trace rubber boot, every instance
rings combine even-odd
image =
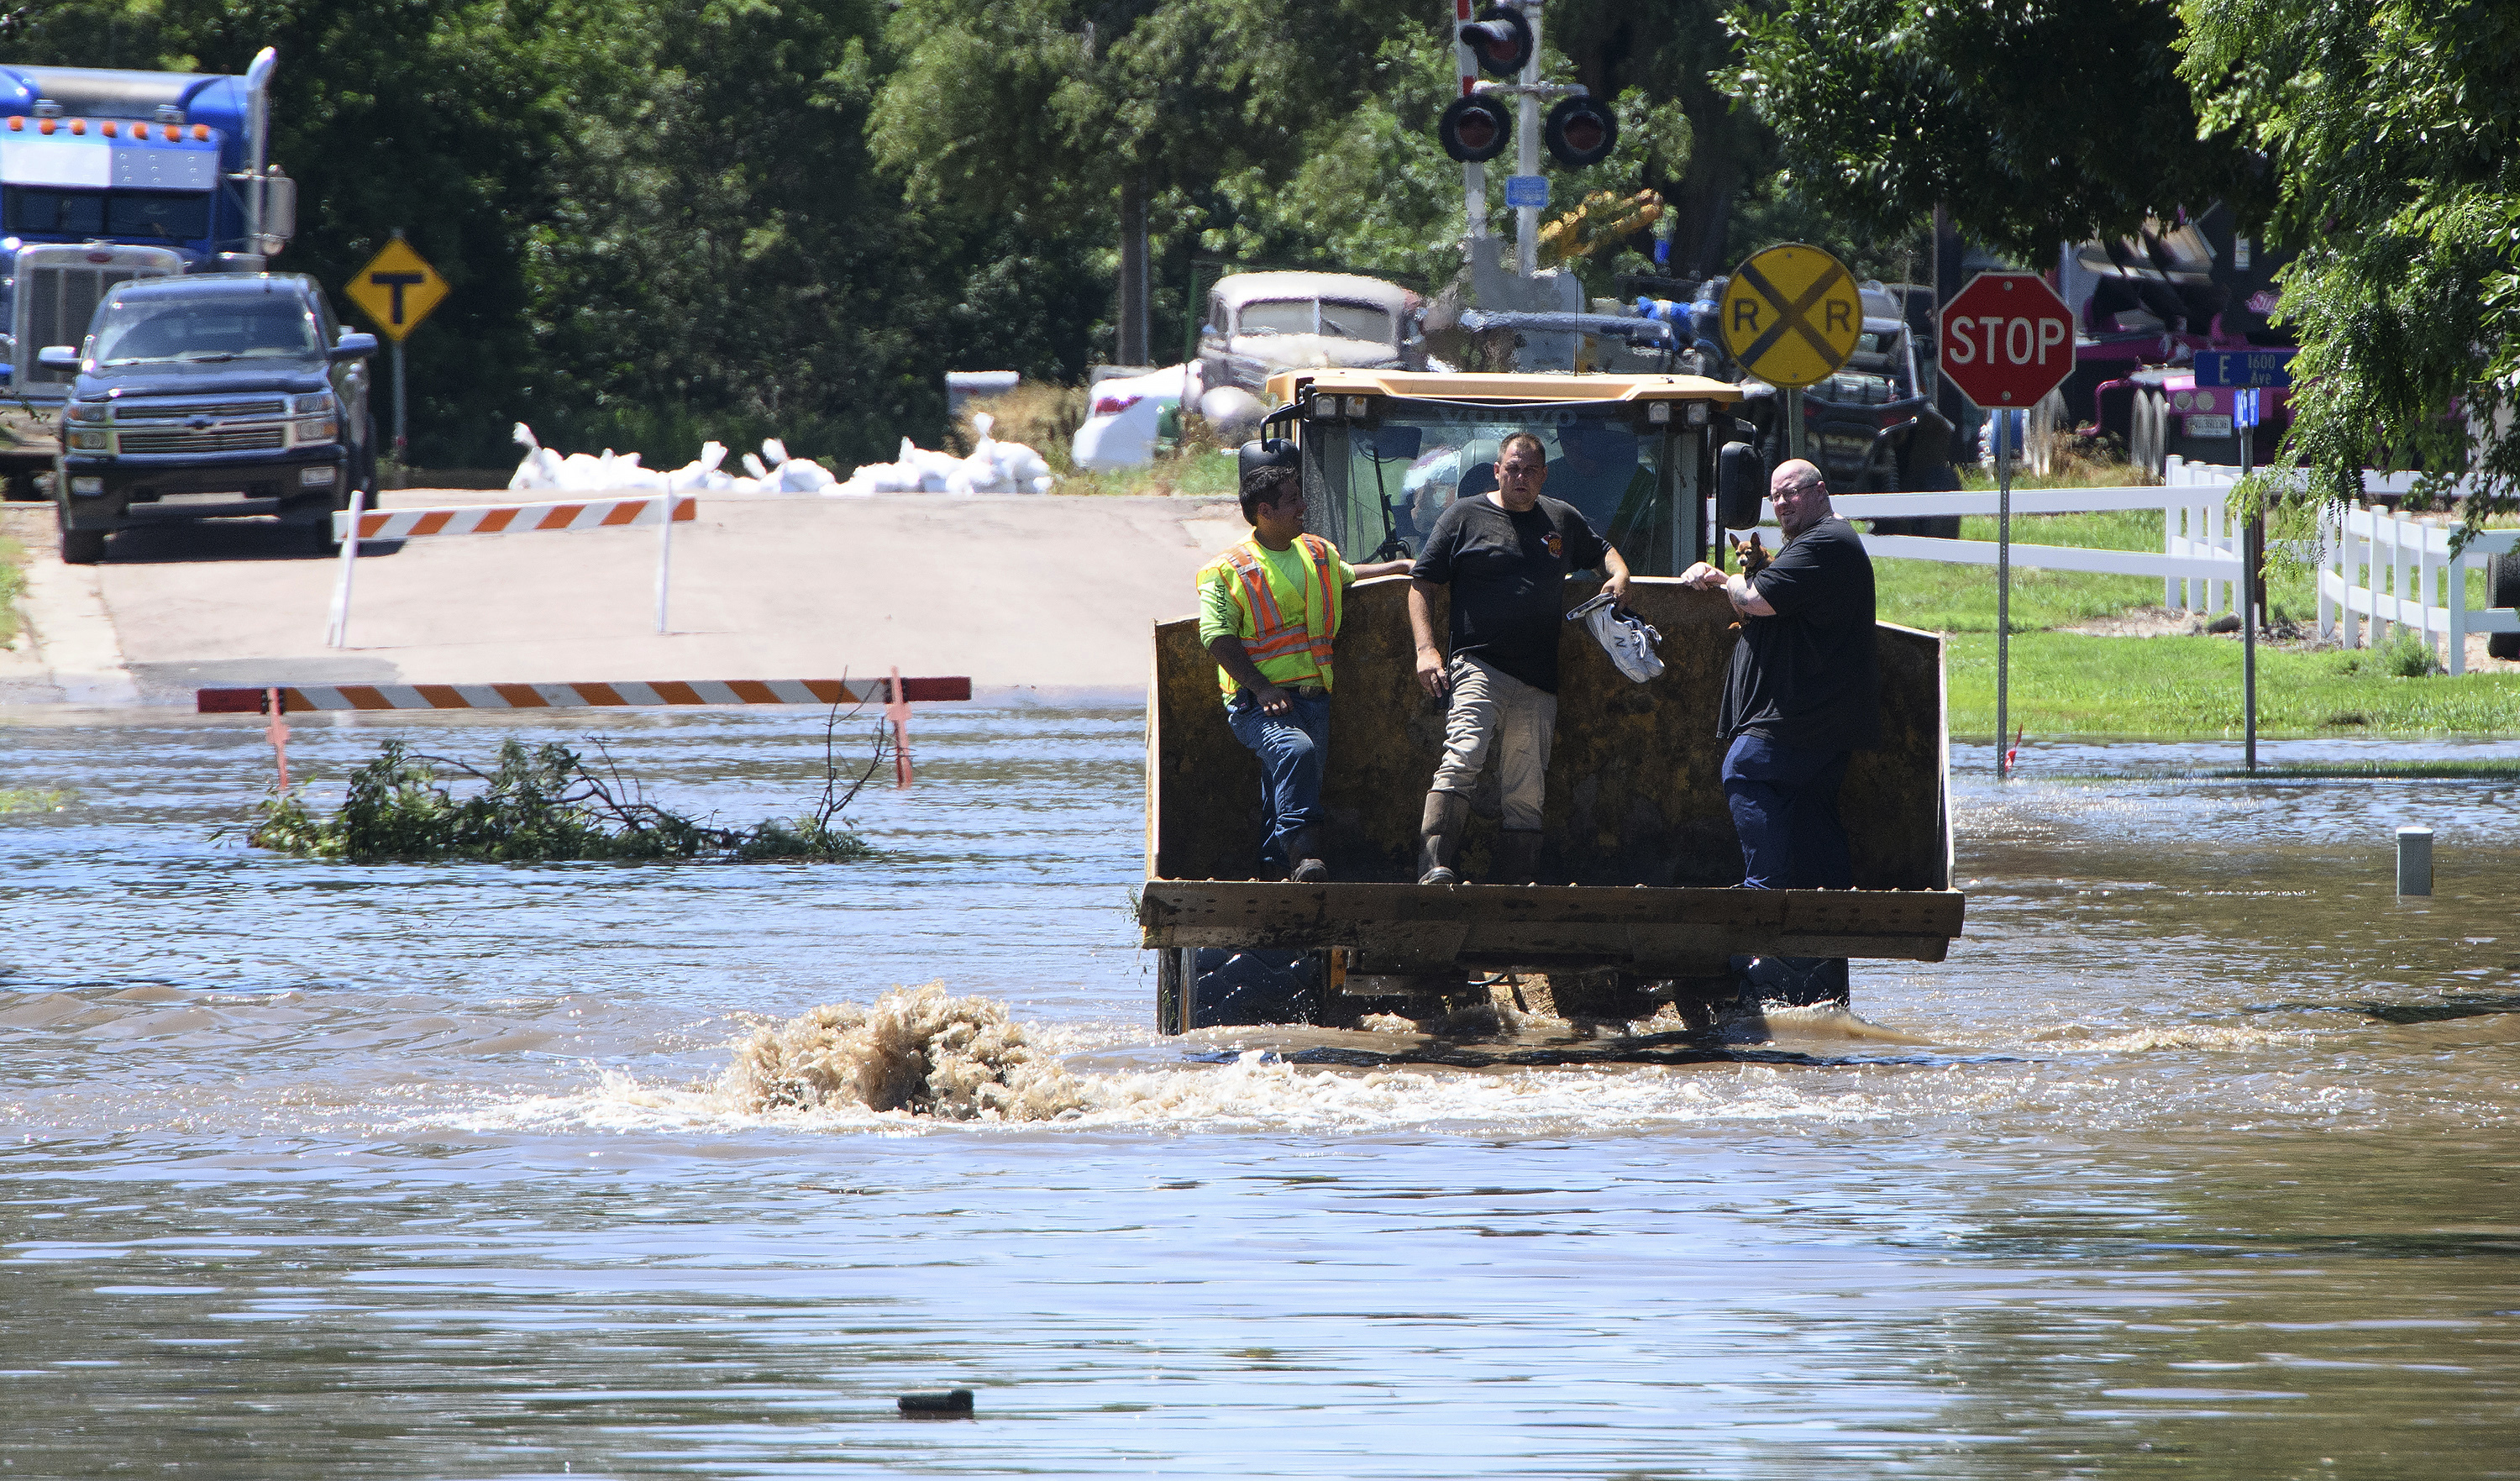
[[[1425,885],[1451,885],[1461,882],[1453,868],[1468,812],[1468,800],[1464,795],[1436,789],[1426,794],[1421,822],[1418,884]]]
[[[1288,878],[1294,882],[1322,882],[1328,878],[1327,868],[1320,856],[1318,828],[1307,827],[1295,830],[1287,838],[1286,849],[1290,865]]]
[[[1536,830],[1506,830],[1499,833],[1492,883],[1508,885],[1528,884],[1535,881],[1543,832]]]

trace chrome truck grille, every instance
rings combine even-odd
[[[18,291],[24,304],[21,343],[38,348],[59,344],[77,345],[82,341],[97,304],[111,288],[142,275],[130,269],[46,266],[22,271]],[[32,352],[21,352],[27,363],[17,370],[22,383],[66,384],[74,380],[76,372],[34,365]]]
[[[37,353],[46,346],[82,344],[98,302],[115,286],[138,279],[178,275],[184,259],[173,250],[116,245],[48,246],[22,247],[16,256],[9,329],[17,346],[12,379],[17,390],[58,393],[76,378],[73,371],[45,368],[36,363]]]
[[[281,426],[269,425],[225,426],[198,430],[186,426],[119,429],[116,441],[120,454],[182,454],[281,449],[285,442]]]
[[[159,423],[176,426],[196,417],[224,421],[245,418],[284,418],[286,411],[283,399],[275,397],[220,403],[187,402],[177,406],[156,404],[147,400],[115,402],[115,420],[119,426],[147,429]]]

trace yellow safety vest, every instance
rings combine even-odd
[[[1274,682],[1291,682],[1317,674],[1324,689],[1331,688],[1332,645],[1342,617],[1343,594],[1337,577],[1338,558],[1328,542],[1315,534],[1297,535],[1297,547],[1309,558],[1311,578],[1305,585],[1302,610],[1290,611],[1281,606],[1269,582],[1266,563],[1249,539],[1229,550],[1218,560],[1236,575],[1229,588],[1248,635],[1241,639],[1245,652],[1264,677]],[[1229,697],[1239,690],[1237,681],[1219,666],[1220,685]]]

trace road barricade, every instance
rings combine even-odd
[[[903,678],[895,668],[888,678],[859,681],[828,680],[634,681],[464,685],[366,685],[230,687],[196,690],[198,714],[265,714],[278,767],[279,791],[288,788],[286,715],[292,712],[497,710],[632,706],[882,703],[892,726],[897,785],[911,785],[912,772],[907,728],[912,701],[965,701],[972,696],[968,676]]]
[[[197,713],[267,713],[275,696],[285,712],[495,709],[737,704],[822,704],[889,703],[895,698],[893,679],[848,681],[816,679],[455,685],[367,685],[209,688],[197,691]],[[898,680],[903,702],[968,700],[972,693],[968,677],[915,677]]]
[[[652,494],[518,505],[438,507],[391,511],[368,510],[355,498],[352,510],[334,514],[334,533],[342,546],[326,641],[328,647],[345,648],[358,543],[368,540],[406,540],[467,535],[487,535],[652,526],[659,530],[656,587],[656,632],[667,632],[672,525],[697,518],[697,500],[689,495]]]

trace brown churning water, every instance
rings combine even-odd
[[[764,1027],[738,1049],[724,1085],[740,1108],[750,1111],[856,1106],[878,1112],[899,1110],[950,1119],[1045,1120],[1084,1105],[1082,1087],[1052,1057],[1037,1052],[1002,1004],[982,998],[949,996],[940,982],[887,993],[869,1006],[846,1003],[817,1007],[776,1027]]]

